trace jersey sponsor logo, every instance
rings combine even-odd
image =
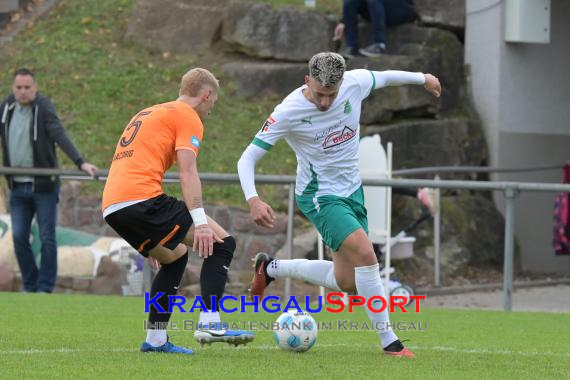
[[[262,134],[263,132],[267,132],[270,130],[270,126],[274,124],[276,122],[271,115],[265,122],[262,127],[261,130]]]
[[[347,100],[344,104],[344,114],[350,114],[352,112],[352,108],[351,104],[349,100]]]
[[[316,133],[314,137],[314,142],[317,143],[327,137],[331,132],[335,130],[337,126],[333,126],[335,127],[330,127],[325,130],[321,131]]]
[[[329,149],[347,142],[353,139],[356,135],[356,130],[351,129],[347,125],[340,131],[336,131],[329,134],[325,137],[322,145],[324,150]]]
[[[127,151],[123,151],[116,153],[113,159],[113,161],[121,160],[121,159],[125,158],[129,158],[133,156],[134,152],[134,150],[125,150]]]
[[[190,142],[194,147],[199,148],[200,148],[200,141],[197,136],[192,136],[191,140],[190,141]]]

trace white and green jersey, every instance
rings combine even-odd
[[[360,187],[361,183],[358,167],[358,152],[360,128],[361,103],[376,86],[375,77],[372,72],[362,69],[346,71],[337,96],[330,108],[324,112],[319,111],[314,104],[306,99],[302,92],[306,85],[296,89],[279,104],[251,143],[268,151],[279,139],[284,138],[294,151],[297,158],[296,194],[310,193],[314,196],[332,195],[347,197],[353,193]]]

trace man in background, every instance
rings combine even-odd
[[[55,146],[58,145],[77,166],[81,170],[92,176],[97,172],[97,167],[84,161],[77,149],[67,135],[49,98],[38,93],[38,87],[33,72],[22,67],[13,74],[13,93],[5,98],[0,104],[0,134],[2,141],[3,164],[7,167],[22,168],[58,168],[58,163]],[[52,293],[57,276],[57,250],[56,235],[57,205],[59,198],[60,182],[58,176],[37,176],[15,175],[6,177],[10,191],[10,210],[14,247],[22,278],[23,292],[33,292]],[[37,220],[41,244],[41,256],[39,269],[36,263],[30,243],[31,224],[35,214]]]
[[[351,58],[359,54],[370,57],[377,57],[386,53],[386,39],[385,34],[386,26],[394,26],[412,21],[416,18],[416,14],[414,10],[413,0],[343,0],[343,15],[341,20],[337,25],[335,29],[333,40],[337,41],[342,39],[344,34],[346,41],[346,47],[341,54],[346,58]],[[371,38],[371,42],[367,47],[359,49],[358,42],[358,22],[359,16],[371,24],[372,33]]]

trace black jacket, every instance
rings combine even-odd
[[[85,162],[69,138],[58,117],[55,108],[49,98],[38,93],[35,100],[31,105],[32,109],[31,132],[30,140],[33,146],[33,162],[35,168],[58,168],[58,162],[56,154],[55,143],[62,149],[79,168]],[[8,139],[10,122],[16,105],[15,97],[11,94],[0,103],[0,136],[2,141],[3,163],[5,167],[10,167],[10,161]],[[34,191],[52,191],[59,182],[59,177],[55,176],[35,176],[33,184]],[[13,184],[11,176],[7,176],[8,184],[11,189]]]

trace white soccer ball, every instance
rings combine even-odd
[[[311,315],[306,312],[289,311],[282,314],[277,320],[278,328],[274,332],[274,337],[277,344],[282,349],[298,352],[305,352],[312,348],[316,342],[318,329],[317,328],[317,324]]]

